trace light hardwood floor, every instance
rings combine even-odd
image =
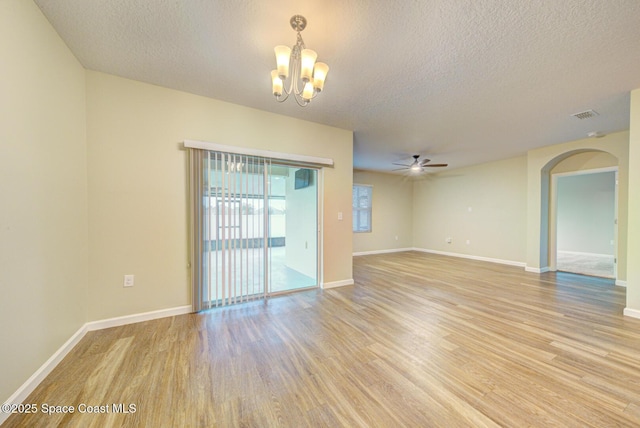
[[[135,414],[85,414],[12,416],[5,426],[106,426],[187,427],[191,426],[380,427],[459,427],[640,426],[640,320],[622,316],[626,291],[609,280],[560,273],[530,274],[520,268],[414,252],[354,257],[355,285],[324,291],[302,292],[269,300],[89,333],[26,401],[34,404],[79,405],[136,404]]]

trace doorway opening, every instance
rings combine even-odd
[[[615,279],[617,275],[617,173],[616,167],[552,174],[552,192],[555,202],[555,250],[554,270],[579,274]]]

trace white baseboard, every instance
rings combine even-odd
[[[551,271],[552,270],[548,267],[544,267],[540,268],[530,267],[525,265],[525,270],[526,272],[539,273],[543,273]]]
[[[44,379],[77,344],[86,334],[87,332],[144,321],[185,314],[192,312],[192,306],[188,305],[143,313],[101,320],[86,323],[75,333],[23,384],[8,399],[5,403],[16,404],[22,403],[35,389]],[[0,412],[0,426],[11,414]]]
[[[177,307],[130,315],[94,321],[85,324],[87,331],[92,331],[135,323],[145,321],[191,313],[193,310],[191,305]]]
[[[624,281],[616,279],[615,284],[617,286],[627,287],[627,281]]]
[[[525,267],[527,265],[523,262],[507,260],[476,256],[458,253],[448,252],[413,247],[412,250],[415,251],[423,252],[441,255],[462,258],[494,263],[515,266],[521,267]]]
[[[640,310],[633,309],[629,308],[625,308],[623,312],[624,315],[627,316],[640,319]]]
[[[574,255],[581,255],[586,256],[599,257],[603,258],[605,257],[614,258],[614,254],[609,254],[595,253],[585,252],[569,251],[557,250],[557,253],[562,253]]]
[[[75,333],[25,382],[7,399],[6,403],[11,404],[18,404],[22,403],[60,362],[75,346],[85,335],[88,331],[85,324]],[[10,413],[0,412],[0,426],[10,415]]]
[[[377,254],[382,254],[389,253],[402,252],[411,251],[414,249],[412,248],[399,248],[397,249],[392,249],[378,250],[359,252],[355,252],[351,255],[356,256],[370,255]]]
[[[322,287],[323,289],[327,289],[339,287],[344,286],[351,285],[355,284],[353,279],[346,279],[348,280],[344,280],[331,282],[324,283]]]

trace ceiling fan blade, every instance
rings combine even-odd
[[[406,170],[410,168],[396,168],[398,169],[394,169],[391,171],[395,171]]]
[[[447,164],[429,164],[425,165],[421,165],[424,167],[445,167],[449,165]]]
[[[423,166],[431,161],[430,159],[423,159],[420,163],[421,166]]]
[[[392,163],[392,165],[402,166],[407,167],[407,168],[411,166],[411,165],[396,163]]]

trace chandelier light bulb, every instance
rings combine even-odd
[[[321,92],[324,86],[324,82],[326,78],[329,68],[327,64],[318,61],[315,65],[313,73],[313,85],[317,92]]]
[[[302,98],[306,101],[310,101],[314,94],[314,90],[313,85],[311,82],[307,82],[304,87],[302,95]]]
[[[314,65],[317,58],[317,53],[310,49],[303,49],[301,52],[301,77],[304,82],[312,81]]]
[[[280,96],[282,95],[283,87],[283,82],[281,78],[280,79],[278,70],[273,70],[271,73],[273,94],[276,96]]]
[[[281,80],[284,80],[288,77],[290,60],[291,50],[288,46],[284,46],[280,45],[275,47],[274,49],[276,57],[277,69],[278,74]]]

